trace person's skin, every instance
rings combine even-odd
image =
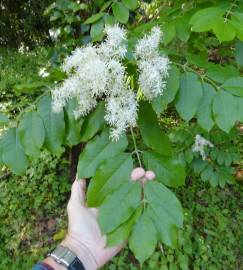
[[[106,237],[102,235],[97,220],[98,211],[94,208],[87,208],[85,201],[85,193],[86,185],[85,180],[75,180],[72,186],[71,197],[68,203],[67,209],[68,213],[68,233],[61,245],[66,246],[77,255],[83,264],[86,270],[97,270],[113,258],[122,248],[122,246],[107,248],[106,245]],[[151,172],[145,172],[143,168],[137,168],[132,171],[131,178],[132,181],[142,180],[143,182],[146,177],[150,181]],[[49,257],[43,261],[57,270],[66,270],[66,268],[55,262],[53,258]],[[153,171],[153,178],[155,177]]]

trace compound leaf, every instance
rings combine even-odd
[[[158,124],[158,120],[157,117],[150,104],[146,102],[144,102],[140,104],[139,115],[139,121],[138,119],[139,126],[143,140],[144,143],[149,147],[153,149],[153,150],[166,156],[171,155],[171,144],[168,137],[160,128]]]
[[[144,161],[148,170],[151,170],[155,172],[157,181],[161,182],[166,185],[172,187],[176,187],[180,186],[184,184],[186,175],[185,170],[182,164],[177,160],[170,157],[165,157],[161,155],[158,153],[150,152],[152,151],[148,151],[143,153]]]
[[[118,141],[111,141],[109,137],[109,130],[104,130],[101,135],[97,136],[87,144],[86,144],[85,148],[79,157],[78,168],[78,174],[80,178],[84,177],[85,178],[94,176],[97,168],[107,159],[111,158],[122,152],[126,149],[127,145],[127,141],[126,136],[122,136]]]
[[[1,140],[2,147],[2,159],[3,161],[11,170],[13,172],[16,174],[20,174],[24,173],[27,168],[28,164],[28,162],[22,145],[21,144],[19,137],[18,131],[16,128],[12,128],[8,130],[7,130],[5,134],[3,136]]]
[[[202,96],[202,85],[197,76],[193,73],[187,72],[182,75],[180,82],[180,86],[178,94],[175,105],[177,111],[182,118],[187,121],[191,120],[196,113],[198,108],[199,102]]]
[[[131,234],[129,241],[129,246],[132,251],[141,264],[147,259],[151,256],[155,249],[157,241],[157,232],[152,221],[150,217],[147,208],[142,214],[135,225]]]
[[[197,32],[203,32],[208,31],[212,29],[216,22],[220,21],[220,20],[225,12],[225,10],[219,7],[211,7],[207,8],[201,9],[194,14],[191,18],[189,23],[192,25],[192,31]]]
[[[133,162],[131,156],[128,154],[123,153],[118,155],[113,158],[106,161],[99,167],[90,184],[88,189],[87,200],[89,207],[96,207],[100,205],[106,197],[120,187],[126,181],[130,180],[130,175],[133,168]]]
[[[215,121],[219,127],[219,128],[228,133],[234,125],[236,120],[237,120],[237,99],[230,94],[224,91],[220,90],[221,91],[218,91],[214,98],[213,105],[213,112]]]
[[[24,148],[26,154],[32,157],[38,157],[40,153],[40,149],[42,146],[44,142],[45,138],[45,130],[43,122],[41,118],[37,112],[31,111],[33,112],[28,112],[23,115],[20,121],[19,127],[18,129],[19,133],[19,137]]]
[[[209,132],[214,125],[214,122],[212,112],[212,105],[213,99],[216,93],[215,89],[209,84],[207,83],[202,83],[203,95],[200,101],[197,112],[197,118],[199,125],[207,131]]]
[[[70,100],[65,107],[64,113],[65,113],[66,132],[65,141],[68,146],[71,146],[76,145],[80,142],[81,136],[81,130],[84,120],[83,118],[75,119],[73,112],[76,107],[76,101],[74,100]]]
[[[128,181],[115,192],[109,195],[105,200],[99,209],[98,221],[101,227],[101,231],[105,234],[109,233],[116,229],[123,223],[127,221],[132,215],[140,204],[141,196],[141,184],[137,182]]]
[[[92,138],[97,132],[103,128],[104,124],[104,119],[105,107],[104,102],[100,102],[97,106],[95,110],[86,118],[83,124],[82,130],[81,133],[81,140],[82,142],[86,142]]]
[[[181,228],[183,224],[183,211],[180,202],[172,192],[162,184],[154,181],[149,181],[145,186],[145,198],[148,205],[148,213],[156,229],[159,236],[159,240],[172,247],[176,246],[176,234],[177,228]]]
[[[45,96],[39,101],[37,109],[38,109],[38,112],[42,119],[44,124],[45,130],[45,136],[44,147],[52,153],[55,154],[59,154],[62,150],[62,143],[64,138],[65,132],[65,126],[64,115],[63,111],[59,113],[54,113],[52,109],[52,104],[51,97],[49,96]]]
[[[124,7],[124,4],[120,2],[116,2],[112,4],[112,10],[115,17],[119,22],[124,24],[128,22],[129,16],[129,11],[125,5]]]

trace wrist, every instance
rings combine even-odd
[[[79,259],[81,261],[85,268],[85,270],[96,270],[98,269],[96,261],[90,250],[74,236],[68,234],[66,238],[61,242],[61,245],[66,247],[70,249]]]

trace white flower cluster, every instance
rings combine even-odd
[[[52,91],[53,103],[53,111],[60,112],[67,102],[67,101],[73,98],[77,99],[77,107],[74,113],[76,118],[86,115],[96,106],[99,100],[104,99],[106,103],[106,110],[105,121],[112,127],[111,132],[111,138],[115,140],[119,139],[120,135],[130,126],[135,126],[137,117],[137,102],[136,95],[130,88],[127,82],[127,76],[125,68],[122,62],[127,52],[126,41],[126,34],[125,30],[116,25],[106,27],[105,30],[107,37],[105,41],[98,46],[88,46],[76,49],[65,61],[62,68],[69,76],[62,85]],[[159,56],[158,48],[160,40],[161,33],[158,28],[154,28],[150,36],[147,36],[138,42],[135,54],[139,64],[139,70],[141,73],[139,79],[140,86],[144,92],[144,96],[149,100],[161,93],[165,84],[164,79],[167,75],[169,60],[165,57]]]
[[[192,151],[195,152],[199,152],[199,153],[201,156],[204,161],[206,159],[206,155],[204,149],[205,146],[214,147],[214,146],[211,142],[207,140],[203,137],[201,135],[197,134],[195,137],[195,142],[193,146],[192,147]]]
[[[135,56],[138,61],[138,67],[140,72],[139,79],[139,85],[145,97],[149,100],[151,100],[162,94],[164,89],[166,85],[166,79],[168,75],[169,65],[169,61],[168,57],[164,56],[160,56],[159,51],[159,46],[162,34],[159,27],[154,27],[152,30],[150,35],[145,37],[139,41],[137,45],[136,44]]]

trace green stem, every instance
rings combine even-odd
[[[142,167],[142,164],[141,159],[139,153],[139,151],[137,147],[136,140],[134,134],[133,129],[131,126],[130,129],[133,141],[134,147],[134,153],[136,154],[139,164],[140,167]]]
[[[179,63],[175,62],[173,62],[175,65],[181,68],[185,71],[188,70],[186,71],[190,71],[196,74],[200,77],[202,81],[206,81],[210,83],[212,85],[218,90],[220,89],[220,85],[219,87],[215,82],[205,75],[203,75],[198,72],[197,71],[186,64],[183,65]]]
[[[227,11],[225,16],[225,20],[228,20],[229,15],[233,14],[232,13],[233,8],[237,7],[239,6],[235,3],[239,1],[238,0],[234,0],[231,5],[229,9]]]

